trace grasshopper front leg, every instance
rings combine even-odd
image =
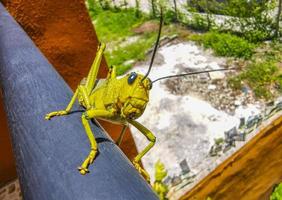
[[[57,116],[67,115],[70,111],[74,103],[77,96],[82,96],[83,99],[83,103],[86,108],[89,109],[89,102],[88,97],[93,89],[94,87],[97,76],[102,58],[103,53],[105,49],[105,44],[101,43],[98,47],[96,55],[87,77],[85,81],[85,83],[79,85],[78,88],[75,93],[66,109],[64,110],[55,111],[47,114],[45,117],[46,120],[50,120],[52,117]]]
[[[150,183],[150,177],[148,173],[141,167],[139,163],[141,159],[154,145],[156,141],[156,138],[150,130],[149,130],[141,124],[136,121],[130,120],[128,120],[128,122],[137,128],[150,142],[151,143],[144,148],[135,158],[134,157],[133,164],[137,170],[138,170],[141,175],[144,175],[145,179]]]
[[[69,104],[68,105],[65,110],[62,110],[51,112],[47,114],[46,114],[45,118],[46,120],[50,120],[52,117],[57,116],[67,115],[70,111],[77,97],[78,93],[78,89],[77,89],[74,94]]]

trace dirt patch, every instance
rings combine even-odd
[[[159,29],[159,25],[158,22],[151,21],[147,21],[149,22],[146,22],[139,26],[133,29],[133,32],[137,34],[141,34],[153,32],[158,30]]]

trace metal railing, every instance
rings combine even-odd
[[[141,177],[127,158],[95,121],[91,126],[99,146],[99,154],[89,169],[90,173],[84,176],[80,175],[77,168],[89,152],[88,140],[81,122],[81,112],[75,112],[67,116],[58,117],[49,121],[45,121],[44,117],[46,113],[64,108],[70,100],[72,93],[70,89],[59,75],[26,34],[8,13],[0,2],[0,80],[13,146],[20,183],[24,199],[29,200],[58,200],[79,199],[83,200],[94,199],[100,200],[115,199],[140,199],[145,200],[158,199],[147,182]],[[73,110],[82,110],[77,103]]]

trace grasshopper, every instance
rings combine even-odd
[[[135,120],[141,116],[144,111],[149,100],[149,91],[152,87],[152,82],[148,77],[149,71],[144,75],[134,72],[118,79],[116,75],[116,66],[111,67],[105,80],[97,80],[97,75],[101,61],[106,45],[102,43],[98,47],[97,53],[89,72],[88,76],[81,81],[70,102],[64,110],[55,111],[47,114],[44,119],[49,120],[55,116],[60,116],[69,114],[74,103],[78,99],[79,104],[83,106],[85,110],[81,117],[82,123],[90,142],[91,149],[89,154],[78,169],[81,174],[84,175],[89,172],[88,168],[90,164],[92,164],[98,152],[97,143],[89,124],[89,120],[96,118],[110,121],[124,125],[120,135],[116,143],[120,145],[128,124],[135,126],[150,142],[133,160],[133,164],[140,174],[142,174],[149,183],[150,178],[148,173],[141,167],[139,163],[142,157],[154,146],[156,139],[152,132]],[[158,36],[150,66],[152,66],[154,58],[160,37],[162,22],[162,16]]]
[[[152,81],[148,77],[152,66],[159,42],[163,20],[162,14],[161,13],[160,21],[160,25],[157,38],[148,71],[145,75],[139,73],[133,72],[121,78],[117,78],[115,66],[111,67],[105,80],[97,80],[97,75],[101,61],[106,45],[102,43],[98,46],[96,55],[87,77],[82,80],[75,91],[74,95],[65,109],[48,113],[45,117],[46,120],[50,120],[53,116],[60,116],[69,114],[74,103],[77,99],[80,105],[86,108],[81,117],[82,123],[89,140],[91,149],[89,154],[78,169],[80,174],[84,175],[89,172],[88,168],[90,164],[92,164],[98,152],[97,143],[89,124],[89,120],[96,118],[122,124],[124,125],[116,144],[120,145],[128,124],[130,124],[137,128],[150,142],[134,159],[132,163],[141,175],[143,175],[148,182],[150,182],[149,174],[141,167],[139,163],[141,159],[154,145],[156,141],[156,138],[153,133],[140,123],[135,120],[141,116],[144,111],[149,100],[149,92],[154,82],[167,78],[170,78],[214,71],[221,71],[226,69],[213,70],[188,73],[162,77]]]

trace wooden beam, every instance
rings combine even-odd
[[[226,199],[255,200],[268,200],[274,187],[282,181],[282,122],[282,116],[280,116],[263,129],[253,138],[249,142],[221,164],[190,191],[180,199],[204,200],[208,197],[214,200]]]

